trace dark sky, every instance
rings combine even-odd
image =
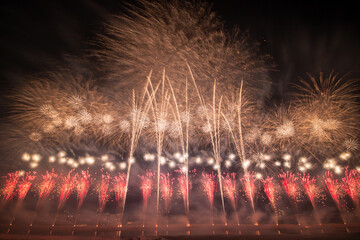
[[[316,74],[320,71],[330,72],[332,70],[342,73],[352,72],[359,77],[360,61],[360,35],[359,12],[355,1],[265,1],[215,0],[213,9],[224,19],[227,28],[231,29],[234,25],[238,25],[242,30],[248,30],[252,38],[260,43],[263,51],[269,53],[273,58],[278,70],[271,75],[275,82],[279,83],[275,94],[282,94],[287,83],[296,80],[298,76],[305,76],[306,71]],[[28,1],[11,0],[1,2],[0,41],[0,77],[2,84],[1,94],[5,93],[15,80],[14,75],[30,74],[38,72],[48,68],[50,62],[60,59],[64,55],[78,55],[88,48],[85,42],[94,38],[95,32],[101,32],[103,28],[102,21],[106,19],[109,13],[118,13],[121,8],[121,1],[112,0],[46,1],[48,0]]]

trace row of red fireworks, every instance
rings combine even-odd
[[[65,203],[73,192],[76,192],[77,198],[77,208],[79,209],[83,203],[89,191],[91,185],[94,181],[88,171],[83,171],[76,173],[72,170],[66,175],[59,175],[53,170],[37,177],[41,180],[35,184],[35,180],[37,176],[37,172],[27,172],[22,175],[19,172],[9,173],[6,177],[2,193],[2,207],[16,195],[18,199],[17,204],[21,204],[24,199],[33,185],[38,189],[38,205],[48,198],[53,191],[57,182],[61,183],[60,185],[58,211],[63,208]],[[296,174],[288,172],[283,172],[277,176],[281,186],[291,203],[296,203],[299,191],[303,189],[315,210],[316,207],[316,200],[319,195],[320,188],[318,182],[321,182],[330,195],[337,207],[341,210],[341,205],[340,201],[343,196],[348,195],[352,201],[356,209],[359,210],[360,184],[360,174],[354,169],[350,171],[347,167],[344,178],[340,179],[335,179],[330,171],[326,172],[323,176],[318,178],[312,177],[308,174]],[[277,185],[277,181],[272,177],[267,177],[258,181],[253,172],[247,172],[238,178],[236,173],[230,173],[224,174],[221,178],[224,194],[231,202],[235,210],[240,188],[237,180],[239,179],[246,197],[254,209],[254,198],[258,188],[255,182],[260,181],[260,182],[272,208],[276,211],[276,197],[280,191]],[[111,177],[109,173],[104,172],[101,176],[101,181],[97,189],[99,201],[99,211],[102,212],[113,191],[120,208],[126,195],[127,187],[126,180],[127,182],[126,174],[120,172],[117,176]],[[175,178],[170,174],[161,174],[159,187],[161,196],[167,209],[173,196],[175,187],[174,182],[176,180],[180,194],[185,202],[187,201],[188,191],[186,176],[183,172],[179,171],[180,175]],[[215,172],[207,173],[203,172],[201,178],[201,185],[212,209],[214,198],[219,180]],[[140,187],[143,198],[143,206],[145,211],[155,183],[155,173],[148,171],[140,177]]]

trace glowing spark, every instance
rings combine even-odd
[[[22,157],[21,157],[23,161],[30,161],[31,157],[30,154],[29,154],[25,152],[26,153],[23,153]]]

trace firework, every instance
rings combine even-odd
[[[359,190],[358,186],[357,181],[359,178],[359,174],[355,169],[351,170],[348,169],[348,166],[345,171],[345,177],[342,179],[343,183],[343,188],[353,202],[356,208],[357,213],[357,215],[360,210],[359,209]]]
[[[24,176],[22,178],[18,186],[18,195],[19,201],[23,201],[27,194],[30,189],[31,186],[36,176],[36,172],[26,172]]]
[[[81,173],[78,177],[76,186],[77,194],[77,209],[80,209],[89,190],[90,186],[90,175],[88,171],[81,171]]]
[[[255,212],[254,203],[255,189],[255,185],[256,177],[255,179],[255,174],[253,171],[252,173],[246,172],[243,177],[243,178],[240,179],[243,184],[243,187],[246,195],[251,204],[251,205],[253,212],[254,214]]]
[[[169,208],[169,202],[171,199],[173,192],[173,181],[170,176],[172,176],[168,173],[166,174],[161,174],[161,181],[160,185],[162,196],[163,199],[165,204],[165,209],[167,213],[169,211],[168,206]]]
[[[302,86],[299,87],[303,94],[299,96],[295,104],[296,114],[296,122],[298,133],[297,137],[306,149],[315,152],[319,152],[325,155],[328,153],[333,153],[340,150],[340,148],[345,141],[349,139],[354,139],[358,134],[358,124],[359,114],[358,95],[357,91],[358,87],[354,79],[346,79],[335,74],[330,74],[326,76],[321,72],[318,80],[309,74],[310,82],[302,80]]]
[[[236,173],[230,173],[232,174],[227,174],[224,176],[222,176],[224,189],[225,194],[231,201],[233,208],[234,209],[237,223],[239,224],[238,211],[237,213],[236,203],[238,192],[236,180]]]
[[[38,207],[41,202],[41,201],[45,200],[49,196],[55,185],[57,178],[58,175],[54,172],[54,169],[52,169],[52,172],[45,171],[47,173],[42,175],[43,180],[40,186],[39,194],[39,198],[37,206]]]
[[[143,212],[145,213],[146,211],[149,197],[150,197],[153,185],[153,181],[154,173],[150,171],[148,171],[144,174],[146,175],[139,176],[141,180],[140,186],[141,192],[142,190],[143,202]]]
[[[237,191],[238,191],[236,181],[236,173],[230,173],[232,174],[227,174],[221,178],[223,178],[223,181],[224,191],[226,195],[231,201],[234,208],[235,209],[236,209],[236,205]]]
[[[12,199],[15,194],[15,190],[18,182],[19,180],[19,176],[18,172],[13,172],[15,173],[9,173],[6,179],[5,185],[3,191],[3,203],[5,203],[11,199]]]
[[[318,193],[316,185],[316,179],[313,177],[312,179],[309,174],[303,173],[303,174],[300,178],[302,184],[309,199],[314,209],[316,208],[316,197]]]
[[[241,34],[237,31],[232,35],[223,30],[223,23],[215,13],[211,11],[210,5],[205,2],[198,3],[174,0],[165,3],[161,1],[149,1],[141,0],[134,4],[129,4],[125,15],[112,18],[100,40],[103,48],[96,53],[103,63],[104,70],[110,74],[110,79],[114,80],[118,89],[129,89],[138,87],[139,79],[145,79],[143,73],[152,69],[155,78],[160,79],[164,68],[166,68],[167,76],[174,81],[174,87],[176,94],[184,87],[187,74],[187,63],[194,69],[195,77],[200,80],[204,90],[209,88],[209,84],[214,79],[220,79],[223,91],[231,90],[230,85],[236,84],[238,79],[245,79],[252,84],[256,84],[260,81],[251,81],[255,79],[259,80],[265,79],[269,68],[265,63],[266,57],[259,56],[256,46],[247,42],[247,34]]]
[[[123,203],[125,197],[126,185],[126,174],[122,173],[119,173],[117,177],[116,175],[113,179],[113,186],[115,194],[115,198],[118,203],[119,208],[120,208],[122,203]]]
[[[264,191],[266,195],[269,200],[270,204],[274,211],[275,215],[275,223],[278,224],[278,220],[277,209],[275,199],[276,191],[274,186],[273,179],[272,177],[267,177],[266,179],[262,179],[261,181],[264,188]]]
[[[288,172],[283,172],[283,173],[278,175],[279,178],[285,192],[290,201],[294,204],[296,204],[297,200],[298,187],[297,186],[296,182],[298,179],[295,174]]]
[[[62,183],[60,193],[60,195],[58,207],[58,211],[62,208],[67,200],[70,196],[74,189],[76,185],[77,176],[76,174],[72,176],[71,177],[71,173],[74,171],[72,170],[64,177],[62,177]]]
[[[102,213],[103,209],[104,209],[109,197],[108,190],[110,179],[110,175],[107,173],[103,173],[101,179],[101,183],[100,187],[98,191],[99,205],[99,212]]]

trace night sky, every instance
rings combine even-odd
[[[278,71],[271,72],[271,78],[275,82],[273,94],[275,99],[281,99],[287,87],[299,77],[305,77],[307,72],[317,75],[321,71],[328,73],[333,70],[342,74],[351,72],[353,76],[359,77],[360,61],[360,29],[358,8],[353,1],[257,1],[238,1],[222,0],[213,2],[213,8],[224,20],[226,28],[230,31],[236,24],[243,31],[248,31],[252,40],[259,42],[262,51],[271,55]],[[77,56],[81,58],[82,54],[91,48],[89,43],[95,39],[97,33],[101,33],[104,28],[103,23],[110,14],[121,13],[122,1],[111,0],[75,1],[13,1],[1,1],[0,42],[0,63],[1,95],[7,94],[11,87],[16,86],[18,77],[38,73],[45,70],[49,70],[53,64],[67,56]]]

